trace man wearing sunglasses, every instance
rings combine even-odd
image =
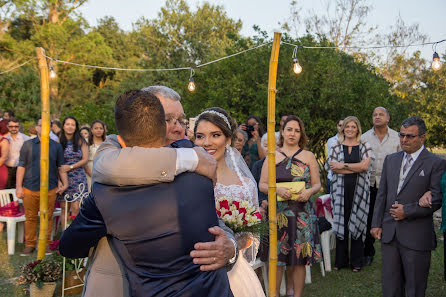
[[[6,186],[7,189],[16,188],[16,173],[19,160],[20,152],[24,142],[30,138],[26,135],[20,132],[19,131],[20,127],[20,123],[18,119],[14,117],[11,117],[8,122],[7,127],[9,131],[9,135],[5,137],[9,140],[10,146],[10,151],[7,159],[5,163],[7,167],[8,171],[8,178]]]
[[[417,297],[425,295],[430,265],[431,253],[436,247],[436,239],[433,222],[433,213],[441,207],[440,180],[442,174],[446,167],[446,161],[431,153],[424,146],[426,127],[424,121],[420,118],[413,116],[403,121],[399,134],[402,151],[389,155],[385,158],[373,216],[371,234],[382,242],[382,288],[384,297],[391,296],[395,297],[402,296]],[[432,208],[421,207],[418,203],[419,199],[429,190],[432,194]]]

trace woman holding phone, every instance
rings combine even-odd
[[[293,288],[287,287],[287,296],[301,297],[305,281],[305,265],[320,262],[322,255],[316,217],[310,197],[319,192],[321,187],[318,164],[313,153],[305,149],[307,138],[302,120],[296,116],[290,114],[284,123],[279,143],[279,149],[275,152],[276,168],[276,182],[304,182],[306,187],[297,193],[297,200],[292,200],[293,193],[290,189],[283,187],[277,187],[277,195],[285,200],[277,203],[278,235],[278,263],[276,289],[276,295],[279,296],[280,286],[285,265],[287,268],[287,277],[292,279]],[[260,181],[260,191],[268,193],[268,162],[264,161]]]

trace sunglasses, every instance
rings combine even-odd
[[[412,139],[418,136],[420,136],[423,134],[407,134],[400,132],[398,134],[400,138],[408,137],[406,138]]]
[[[19,128],[19,126],[17,125],[9,125],[6,127],[11,128]]]

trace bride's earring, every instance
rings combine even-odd
[[[229,147],[228,143],[225,147],[226,154],[227,153],[229,153]]]

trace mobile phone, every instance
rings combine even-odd
[[[196,120],[195,116],[194,118],[189,118],[189,128],[193,133],[194,129]]]

